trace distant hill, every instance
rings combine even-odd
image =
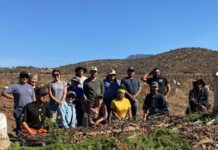
[[[168,51],[168,52],[163,53],[151,56],[147,58],[132,59],[116,60],[104,60],[88,61],[70,65],[65,66],[61,66],[59,69],[66,73],[72,73],[72,72],[76,66],[83,66],[88,68],[91,66],[97,66],[99,70],[100,73],[105,73],[111,68],[115,69],[119,74],[125,74],[128,67],[131,66],[135,67],[137,73],[140,74],[151,71],[153,68],[157,67],[161,69],[163,73],[212,73],[218,70],[217,68],[218,64],[218,51],[211,50],[203,48],[198,48],[192,47],[194,48],[182,48]]]
[[[135,54],[137,55],[131,55],[126,58],[127,59],[134,59],[147,58],[153,56],[153,55],[139,54]]]
[[[77,66],[81,66],[89,68],[91,66],[97,66],[100,74],[105,74],[111,68],[115,69],[119,74],[126,74],[126,69],[131,66],[135,67],[137,74],[141,74],[145,72],[149,72],[156,67],[160,68],[163,73],[212,73],[218,70],[218,51],[211,50],[203,48],[198,48],[192,47],[194,48],[182,48],[173,50],[163,53],[151,56],[145,58],[125,59],[114,59],[116,60],[111,59],[101,60],[87,61],[58,67],[63,73],[67,74],[71,74]],[[11,69],[0,69],[0,72],[18,72],[21,70],[27,70],[31,72],[40,73],[45,73],[43,72],[49,73],[50,70],[47,68],[36,68],[29,66],[31,67],[19,67]]]

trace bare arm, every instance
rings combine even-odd
[[[167,90],[166,97],[168,97],[170,92],[171,92],[171,88],[170,84],[167,84]]]
[[[9,99],[14,99],[14,96],[13,95],[8,93],[4,91],[2,92],[2,96],[3,96]]]
[[[65,86],[64,88],[63,95],[60,101],[60,103],[66,102],[65,101],[67,93],[67,87]]]
[[[136,94],[132,96],[133,100],[135,100],[141,92],[142,88],[143,87],[139,87],[139,89]]]
[[[147,110],[144,110],[143,115],[143,120],[146,121],[147,119],[148,114]]]
[[[132,118],[132,115],[131,108],[129,108],[127,114],[130,119]]]
[[[29,132],[27,133],[34,134],[26,122],[22,122],[23,127]]]
[[[144,77],[141,77],[141,80],[145,82],[147,82],[147,80],[149,77],[149,76],[153,74],[153,71],[149,72],[151,73],[146,73],[142,76]]]

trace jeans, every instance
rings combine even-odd
[[[138,101],[131,101],[131,108],[133,120],[134,118],[136,120],[138,108]]]

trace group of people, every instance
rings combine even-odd
[[[127,119],[137,119],[139,95],[142,93],[142,85],[139,79],[135,78],[135,70],[132,66],[127,69],[127,76],[121,80],[117,79],[116,71],[112,69],[108,72],[105,79],[98,78],[98,71],[97,67],[91,67],[89,71],[89,77],[84,76],[88,69],[82,67],[77,67],[75,70],[75,74],[69,84],[62,80],[60,70],[53,70],[52,75],[53,81],[49,83],[48,88],[37,86],[38,76],[35,74],[29,74],[25,71],[20,72],[19,77],[19,82],[10,86],[3,91],[1,95],[14,100],[14,117],[16,121],[16,131],[17,135],[21,131],[25,133],[34,134],[48,132],[44,127],[44,125],[46,118],[50,118],[54,121],[56,121],[59,127],[64,128],[95,126],[99,124],[105,124]],[[144,75],[141,79],[141,81],[146,82],[150,88],[150,93],[146,95],[143,105],[143,119],[146,120],[154,116],[168,116],[169,114],[167,98],[171,90],[168,80],[160,74],[160,69],[156,68],[149,73]],[[204,88],[205,84],[201,78],[200,80],[193,82],[193,88],[190,92],[189,97],[190,109],[192,112],[209,110],[211,106],[208,102],[208,91]],[[49,95],[49,102],[47,102],[47,95]]]

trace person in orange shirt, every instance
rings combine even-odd
[[[125,90],[123,89],[118,89],[117,97],[113,100],[112,101],[110,107],[112,111],[112,115],[111,117],[112,121],[115,120],[120,120],[128,118],[132,118],[131,107],[130,101],[126,98],[125,97]]]

